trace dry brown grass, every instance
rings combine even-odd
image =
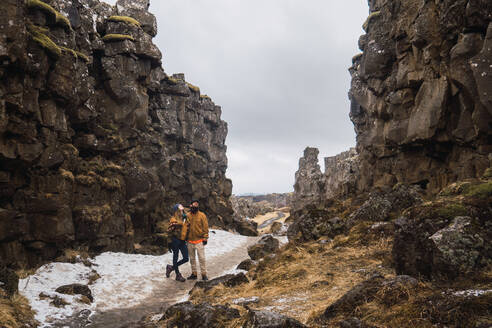
[[[0,288],[0,326],[7,328],[35,327],[38,325],[34,319],[34,314],[29,305],[27,299],[17,293],[8,298]]]
[[[287,315],[303,322],[307,322],[321,314],[327,306],[339,298],[358,283],[364,280],[373,272],[378,272],[389,276],[393,274],[390,269],[382,267],[382,261],[375,255],[383,249],[389,252],[391,245],[390,240],[382,240],[367,246],[338,247],[333,244],[323,244],[317,241],[299,245],[289,244],[280,251],[275,258],[262,261],[257,267],[248,273],[250,280],[248,284],[239,286],[231,289],[223,286],[216,287],[206,293],[201,290],[195,292],[190,296],[193,302],[207,301],[216,304],[232,303],[235,298],[256,296],[260,298],[260,303],[250,305],[251,308],[269,310]],[[244,308],[238,307],[243,314]]]

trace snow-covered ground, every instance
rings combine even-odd
[[[41,323],[41,327],[50,327],[52,323],[69,317],[87,308],[93,313],[99,313],[118,308],[129,308],[137,305],[143,300],[151,296],[155,287],[164,284],[164,273],[166,264],[173,262],[171,252],[161,256],[140,255],[108,252],[100,255],[90,261],[95,264],[90,268],[80,263],[75,264],[65,263],[50,263],[39,268],[35,274],[19,281],[19,292],[28,299],[32,307],[36,312],[36,319]],[[206,250],[207,261],[211,261],[215,258],[247,245],[248,237],[219,230],[210,230],[210,238]],[[54,290],[63,285],[75,283],[88,284],[90,275],[94,269],[101,277],[89,286],[95,301],[91,305],[79,301],[80,295],[67,295],[58,293]],[[70,304],[59,308],[49,304],[53,299],[39,297],[40,292],[52,297],[57,296]]]

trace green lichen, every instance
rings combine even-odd
[[[196,93],[200,93],[200,91],[199,87],[196,86],[192,84],[187,82],[187,85],[190,90]]]
[[[121,22],[126,23],[139,27],[141,26],[140,22],[133,18],[128,16],[111,16],[106,20],[114,22]]]
[[[369,25],[370,25],[372,20],[380,16],[381,14],[381,12],[379,11],[375,11],[370,14],[364,23],[363,26],[364,31],[368,32]]]
[[[103,41],[108,42],[113,42],[122,41],[126,40],[135,41],[133,37],[129,35],[123,34],[108,34],[103,37]]]
[[[492,168],[490,167],[486,169],[483,175],[483,178],[486,179],[491,179],[492,177]]]
[[[31,9],[35,9],[40,10],[44,12],[48,15],[55,19],[55,23],[64,27],[68,29],[71,29],[71,25],[68,19],[62,14],[56,10],[51,6],[39,0],[27,0],[27,7]]]

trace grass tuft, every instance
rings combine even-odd
[[[119,22],[126,23],[139,27],[141,26],[140,22],[133,18],[128,16],[111,16],[106,20],[114,22]]]
[[[103,41],[108,42],[115,42],[122,41],[126,40],[135,41],[133,37],[129,35],[123,34],[108,34],[103,37]]]

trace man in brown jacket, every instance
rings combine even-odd
[[[208,222],[206,215],[202,212],[198,210],[199,206],[199,202],[195,200],[191,202],[190,211],[188,215],[187,238],[186,237],[192,272],[192,274],[186,279],[191,280],[197,280],[196,254],[198,254],[202,280],[208,280],[207,276],[205,254],[205,250],[204,246],[207,245],[209,235]]]

